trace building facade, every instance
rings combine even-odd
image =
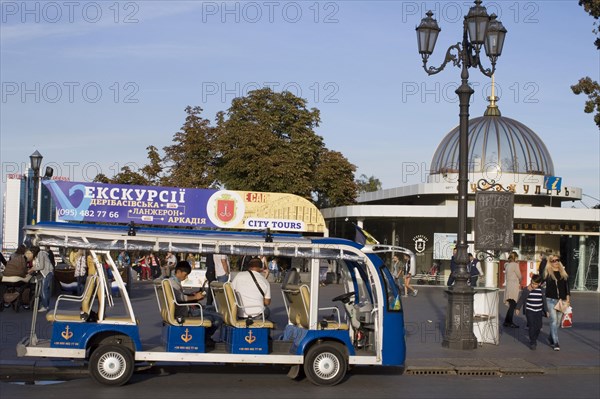
[[[3,219],[1,251],[9,253],[15,250],[19,244],[23,242],[23,228],[29,223],[32,215],[33,199],[33,170],[29,168],[26,174],[6,174],[6,189],[3,200],[2,221]],[[56,209],[51,195],[47,188],[40,183],[38,192],[37,211],[39,221],[56,221]],[[69,180],[64,177],[57,176],[51,178],[57,180]]]
[[[488,189],[512,192],[514,196],[514,249],[530,271],[536,270],[540,252],[559,254],[569,274],[572,288],[582,290],[598,290],[598,252],[600,232],[600,209],[580,209],[565,207],[582,198],[582,189],[562,184],[562,179],[556,176],[551,156],[540,137],[522,123],[502,116],[493,101],[482,116],[469,121],[469,174],[468,219],[469,242],[474,240],[475,197],[477,192]],[[423,183],[360,194],[357,205],[322,209],[331,235],[354,238],[354,223],[364,228],[383,244],[396,245],[411,249],[417,254],[417,273],[427,273],[435,263],[440,266],[442,273],[449,274],[449,263],[458,230],[457,210],[458,204],[458,155],[459,128],[455,127],[445,136],[434,153],[427,181]],[[471,244],[468,249],[482,260],[485,275],[482,284],[492,287],[502,285],[502,265],[507,253],[484,251],[476,253]]]

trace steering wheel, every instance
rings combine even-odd
[[[340,301],[343,303],[347,303],[349,302],[351,297],[355,295],[355,292],[350,292],[343,294],[335,297],[335,298],[332,299],[332,301]]]

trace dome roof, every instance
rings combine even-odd
[[[492,169],[503,172],[543,175],[554,175],[554,168],[552,159],[545,145],[538,135],[525,125],[513,119],[501,116],[497,107],[493,101],[482,117],[474,118],[469,120],[468,145],[468,153],[469,173],[484,173]],[[459,126],[457,126],[444,137],[434,154],[431,165],[430,174],[450,173],[458,173],[459,163]]]

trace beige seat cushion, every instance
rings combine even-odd
[[[175,317],[176,303],[171,283],[168,279],[162,280],[162,287],[164,295],[165,303],[164,311],[160,312],[164,321],[168,324],[176,326],[192,326],[211,327],[212,325],[211,321],[207,319],[203,319],[202,317],[194,317],[188,316],[183,319],[183,323],[179,323]],[[179,306],[187,306],[184,304],[179,304]]]

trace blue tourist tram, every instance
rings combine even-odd
[[[96,264],[95,271],[88,276],[82,296],[60,294],[45,318],[53,324],[49,339],[38,338],[36,331],[37,310],[33,312],[31,333],[17,345],[18,356],[78,359],[87,360],[92,378],[108,386],[126,384],[138,366],[164,362],[194,364],[276,364],[290,366],[289,375],[294,378],[304,374],[313,383],[319,385],[335,385],[343,380],[350,366],[404,366],[406,354],[403,307],[398,286],[380,255],[389,252],[413,254],[404,248],[385,246],[363,246],[345,239],[310,236],[297,233],[282,233],[253,231],[206,230],[136,226],[134,236],[126,226],[70,223],[42,223],[26,227],[27,240],[33,245],[88,250]],[[142,310],[136,308],[113,256],[120,250],[184,253],[201,255],[224,254],[232,258],[255,257],[278,257],[290,260],[294,271],[288,271],[282,284],[271,284],[271,297],[280,296],[285,306],[284,321],[276,324],[260,316],[250,320],[238,318],[237,308],[243,305],[229,283],[213,283],[204,289],[211,290],[217,310],[225,320],[220,330],[223,341],[210,348],[204,344],[205,332],[211,321],[202,317],[175,318],[174,310],[177,303],[168,279],[152,281],[156,306]],[[340,294],[330,299],[324,293],[319,271],[324,264],[336,272]],[[139,323],[152,317],[161,323],[160,345],[143,341]],[[108,281],[106,270],[98,261],[100,255],[107,264],[114,281]],[[302,270],[302,282],[293,274]]]

